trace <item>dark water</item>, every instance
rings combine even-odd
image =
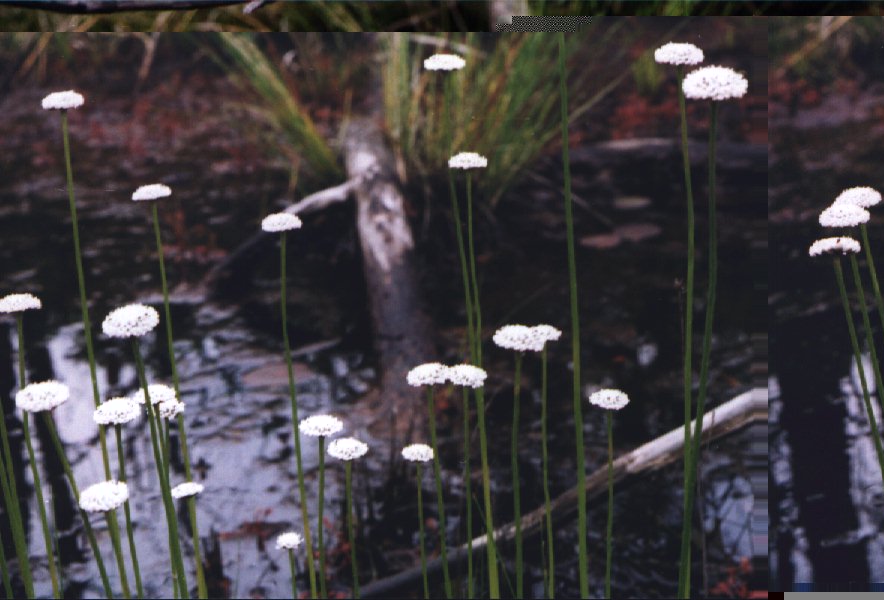
[[[160,206],[191,455],[205,491],[197,503],[201,532],[211,550],[216,594],[272,598],[289,592],[287,564],[272,547],[276,533],[298,524],[287,387],[278,320],[278,251],[268,243],[232,284],[213,291],[200,285],[209,268],[257,230],[261,216],[292,201],[288,172],[235,124],[246,116],[229,105],[238,95],[217,73],[195,70],[134,93],[123,85],[98,87],[71,119],[74,168],[92,320],[97,325],[114,306],[135,301],[159,303],[159,283],[148,209],[127,199],[137,185],[160,180],[173,187],[174,196]],[[585,383],[623,388],[634,401],[616,417],[616,451],[624,452],[679,425],[681,405],[680,275],[684,269],[683,197],[679,154],[670,144],[641,155],[618,146],[574,149]],[[0,289],[37,293],[45,307],[25,320],[30,379],[58,378],[72,386],[72,399],[54,414],[82,488],[103,478],[79,315],[57,116],[37,109],[48,88],[26,85],[7,94],[1,104],[6,122],[0,148]],[[371,425],[376,418],[359,400],[375,387],[377,373],[352,206],[338,206],[308,217],[291,250],[289,311],[302,415],[329,411],[346,417],[348,431],[377,448],[386,447]],[[763,148],[723,142],[719,182],[721,280],[710,389],[713,406],[766,381],[766,275],[766,156]],[[535,175],[506,195],[495,213],[481,209],[476,231],[487,334],[507,322],[548,322],[567,329],[567,290],[558,162],[547,157]],[[766,495],[762,426],[713,444],[704,452],[702,489],[707,565],[695,552],[697,589],[743,579],[763,590],[766,580]],[[674,593],[681,518],[681,466],[677,465],[623,485],[616,502],[615,591],[624,596],[666,597]],[[414,482],[388,473],[379,451],[358,468],[354,480],[363,536],[360,546],[363,582],[417,565]],[[463,334],[462,294],[446,199],[408,190],[424,269],[423,284],[442,360],[456,361]],[[167,594],[170,586],[164,524],[144,423],[127,429],[125,439],[141,564],[150,594]],[[493,477],[498,524],[510,520],[509,435],[512,357],[486,345]],[[553,495],[575,483],[568,343],[561,343],[550,352]],[[521,467],[523,512],[541,504],[539,437],[539,365],[530,359],[525,366]],[[460,402],[453,396],[440,401],[441,455],[450,492],[450,539],[460,540]],[[342,538],[342,473],[333,465],[326,488],[329,551],[333,590],[347,592],[350,571]],[[126,346],[105,339],[95,327],[100,388],[104,398],[134,392],[136,375]],[[102,593],[89,554],[67,552],[65,578],[74,597]],[[575,594],[576,538],[572,526],[556,533],[560,594]],[[604,505],[590,509],[592,593],[602,594]],[[604,422],[598,414],[585,410],[588,469],[602,467],[606,454]],[[144,339],[150,381],[169,382],[165,341],[160,334]],[[56,484],[58,520],[75,530],[64,542],[70,549],[80,530],[49,455],[40,457]],[[0,337],[0,390],[8,408],[14,387],[12,331]],[[315,507],[317,484],[315,445],[304,443],[311,512]],[[694,171],[698,207],[704,206],[702,147]],[[42,545],[31,501],[31,549],[38,556]],[[527,562],[539,566],[539,540],[526,546]],[[106,557],[111,556],[107,533],[98,528]],[[173,480],[183,479],[183,467],[174,460]],[[540,570],[528,573],[537,595]],[[45,566],[36,570],[39,582],[47,582]]]
[[[820,106],[789,111],[781,106],[773,113],[770,210],[771,270],[771,477],[773,500],[772,581],[782,589],[791,589],[793,582],[832,584],[837,589],[866,589],[869,582],[884,581],[884,524],[880,517],[884,494],[838,292],[830,260],[809,260],[806,250],[814,240],[827,235],[817,223],[818,214],[845,188],[861,185],[880,187],[876,169],[884,130],[868,107],[881,104],[881,88],[872,86],[852,99],[832,92]],[[869,229],[872,247],[877,255],[882,245],[881,220],[873,214]],[[872,375],[867,348],[863,343],[866,374]],[[875,319],[871,318],[876,337],[881,335]]]

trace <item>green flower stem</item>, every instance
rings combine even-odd
[[[516,352],[515,359],[514,395],[513,403],[511,442],[511,459],[514,513],[515,533],[515,543],[516,559],[515,563],[516,575],[516,598],[524,598],[523,587],[523,556],[521,522],[520,493],[520,483],[518,453],[519,446],[518,441],[520,410],[520,394],[521,372],[523,352]]]
[[[551,502],[550,498],[548,464],[548,434],[547,430],[548,424],[547,403],[548,371],[547,350],[545,345],[542,354],[541,416],[542,460],[544,501],[545,505],[546,541],[548,562],[545,580],[548,598],[554,598],[555,592],[555,584],[554,580],[555,568],[552,520],[550,506]]]
[[[692,515],[696,491],[697,466],[699,461],[700,445],[708,379],[709,359],[717,289],[717,238],[715,180],[717,102],[711,103],[708,166],[709,178],[709,250],[708,284],[698,397],[696,423],[694,430],[690,455],[690,465],[685,490],[687,498],[683,520],[681,547],[678,597],[686,599],[690,597]]]
[[[13,595],[5,552],[4,543],[0,542],[0,576],[2,579],[4,589],[6,597],[10,599],[14,597]],[[6,478],[5,469],[2,461],[0,461],[0,476]]]
[[[120,539],[119,530],[119,525],[115,511],[106,511],[104,514],[110,536],[120,575],[121,585],[124,598],[129,599],[131,596]]]
[[[613,521],[614,515],[613,508],[614,504],[613,497],[614,482],[613,461],[613,416],[611,410],[606,411],[606,422],[608,441],[608,504],[606,538],[606,559],[605,582],[605,597],[609,600],[613,598],[611,591],[612,549],[613,541]]]
[[[20,573],[28,598],[35,598],[30,561],[27,544],[27,535],[24,529],[14,468],[6,423],[6,414],[0,401],[0,436],[2,440],[5,463],[3,471],[2,484],[3,492],[12,531]],[[17,321],[17,325],[19,340],[19,388],[25,387],[24,362],[24,347],[22,341],[21,318],[19,314]],[[26,425],[27,413],[23,421]]]
[[[418,515],[419,525],[419,536],[420,552],[423,581],[424,595],[425,599],[429,599],[430,597],[425,546],[424,521],[422,498],[422,467],[420,462],[416,462],[417,480]]]
[[[138,377],[144,393],[154,455],[168,528],[171,559],[174,573],[173,580],[177,579],[177,584],[182,598],[189,598],[189,590],[181,553],[176,514],[173,501],[171,495],[167,469],[164,473],[164,459],[161,455],[160,442],[159,438],[160,434],[159,430],[162,424],[150,397],[141,354],[137,339],[133,337],[132,344]]]
[[[58,436],[54,421],[50,411],[45,411],[41,413],[54,447],[74,496],[92,552],[95,558],[106,597],[110,599],[114,597],[107,573],[94,532],[91,526],[88,514],[79,506],[79,490],[70,464],[67,458],[62,444]]]
[[[181,402],[180,383],[174,348],[174,339],[168,288],[164,262],[164,254],[159,223],[157,202],[152,202],[152,219],[157,248],[164,304],[167,345],[172,375],[173,384],[177,399]],[[191,526],[199,599],[206,599],[208,595],[200,546],[200,539],[194,498],[190,497],[187,501],[188,510]],[[177,421],[182,457],[184,463],[186,480],[192,481],[192,472],[187,441],[186,426],[183,414],[178,414]]]
[[[75,253],[75,258],[82,317],[94,402],[96,409],[100,403],[100,396],[96,371],[96,367],[86,291],[79,236],[77,212],[74,192],[69,139],[67,110],[61,111],[67,187]],[[107,480],[111,479],[110,461],[107,447],[105,427],[99,424],[99,439],[102,455],[105,476]]]
[[[877,310],[882,327],[884,329],[884,300],[882,296],[870,244],[866,225],[864,222],[860,227],[861,229],[862,241],[865,253],[866,260],[870,274]]]
[[[489,591],[491,599],[500,599],[496,546],[493,542],[494,529],[492,519],[492,506],[491,501],[490,478],[485,421],[485,413],[484,392],[483,388],[476,388],[477,415],[480,435],[480,451],[482,471],[483,493],[486,533],[489,543],[486,544],[487,564],[489,583]]]
[[[327,583],[326,560],[326,555],[324,543],[324,528],[323,524],[324,502],[325,467],[325,457],[324,436],[318,436],[319,454],[319,489],[318,512],[317,522],[318,524],[318,547],[320,563],[320,588],[321,598],[328,598],[326,587]]]
[[[463,397],[464,433],[464,472],[466,507],[467,564],[467,597],[470,598],[474,597],[473,563],[472,550],[473,552],[472,517],[471,467],[470,429],[469,392],[465,386],[462,391]]]
[[[475,326],[473,339],[474,347],[474,351],[473,356],[476,366],[481,367],[482,361],[482,323],[480,299],[473,231],[473,209],[471,175],[467,170],[466,184],[467,194],[467,237],[470,273],[473,295],[473,305],[475,321]]]
[[[882,379],[881,371],[873,339],[871,326],[865,299],[865,291],[861,280],[856,254],[850,254],[850,260],[860,305],[860,310],[864,326],[866,342],[870,350],[875,379],[878,390],[884,391],[884,379]],[[867,399],[866,409],[878,458],[882,471],[882,481],[884,481],[884,450],[878,428],[872,408],[870,395]],[[840,269],[840,260],[837,264]]]
[[[678,96],[681,119],[681,132],[683,167],[687,200],[687,267],[685,297],[685,313],[683,342],[684,346],[683,372],[684,402],[684,484],[683,499],[684,519],[690,519],[687,510],[689,469],[691,445],[692,397],[692,353],[695,241],[694,206],[687,131],[687,120],[684,93],[682,87],[684,67],[679,65],[676,69],[678,84]]]
[[[294,554],[294,550],[288,549],[288,554],[291,577],[292,592],[292,596],[293,600],[297,600],[298,598],[297,586],[296,577],[296,564]]]
[[[298,486],[307,565],[310,585],[311,597],[317,598],[317,587],[313,551],[306,500],[306,488],[303,473],[300,438],[296,385],[292,361],[287,325],[286,274],[286,232],[282,231],[280,237],[281,291],[280,302],[282,321],[282,329],[289,386],[297,472]]]
[[[47,551],[47,557],[51,584],[54,598],[61,598],[55,557],[49,523],[47,518],[41,481],[31,438],[29,422],[30,418],[29,413],[25,412],[22,419],[24,438],[26,444],[31,472],[33,479],[38,511],[40,517],[45,546]]]
[[[352,497],[352,461],[345,461],[345,488],[347,508],[347,517],[348,535],[350,548],[351,558],[352,578],[353,582],[352,587],[353,597],[359,599],[359,584],[356,545],[355,520]]]
[[[137,554],[137,547],[135,541],[131,516],[130,501],[127,499],[123,506],[126,525],[128,544],[132,562],[137,594],[138,598],[143,598],[145,597]],[[127,478],[122,437],[122,429],[120,425],[114,425],[118,458],[118,475],[119,481],[126,482]]]
[[[453,598],[447,559],[446,532],[445,507],[442,489],[440,462],[436,431],[434,389],[432,385],[427,388],[430,436],[434,454],[433,467],[437,499],[437,510],[439,518],[439,535],[444,584],[446,598]]]
[[[568,107],[567,84],[565,64],[565,46],[564,33],[559,33],[559,65],[560,84],[565,213],[569,278],[572,345],[573,378],[572,393],[575,428],[578,503],[578,538],[579,546],[578,567],[580,598],[589,598],[587,543],[586,495],[585,478],[585,458],[581,399],[580,354],[580,332],[573,216],[568,138]]]

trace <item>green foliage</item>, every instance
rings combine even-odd
[[[653,96],[659,88],[664,79],[664,75],[651,53],[645,53],[638,58],[632,65],[632,71],[634,80],[639,93],[646,96]]]

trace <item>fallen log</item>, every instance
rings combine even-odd
[[[767,420],[768,410],[767,390],[756,388],[738,396],[707,413],[703,420],[703,442],[720,438],[741,429],[751,423]],[[613,465],[615,483],[627,478],[659,469],[683,458],[684,427],[677,427],[669,432],[617,458]],[[361,598],[396,596],[406,588],[419,586],[422,578],[422,571],[419,565],[389,577],[369,583],[361,588]],[[553,500],[550,508],[554,524],[571,519],[577,511],[577,487],[575,486]],[[585,485],[588,502],[606,495],[608,474],[606,464],[587,476]],[[525,538],[540,533],[545,516],[545,510],[543,506],[521,517],[522,534]],[[494,539],[499,548],[513,542],[515,535],[515,523],[509,523],[495,530]],[[459,565],[466,562],[468,547],[464,545],[447,550],[449,566]],[[474,539],[472,547],[476,557],[481,557],[487,543],[487,536],[483,535]],[[433,577],[440,576],[442,564],[441,558],[435,558],[427,563],[428,574]]]

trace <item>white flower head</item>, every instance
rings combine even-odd
[[[140,406],[134,399],[127,397],[116,397],[108,400],[98,406],[93,413],[93,419],[99,425],[121,425],[129,423],[137,419],[140,413]]]
[[[457,168],[465,170],[479,168],[486,168],[488,163],[487,158],[474,152],[462,152],[455,155],[449,159],[448,164],[449,168]]]
[[[147,386],[147,392],[153,406],[165,402],[177,401],[175,391],[172,387],[162,384],[151,384]],[[142,388],[133,393],[132,399],[141,404],[145,404],[145,396],[144,389]]]
[[[131,199],[134,201],[151,201],[170,196],[172,192],[169,186],[158,183],[141,186],[133,193]]]
[[[0,313],[6,313],[8,314],[22,312],[26,310],[37,309],[42,308],[42,302],[35,296],[28,293],[13,293],[0,298]]]
[[[432,362],[419,365],[411,369],[407,374],[406,378],[409,385],[417,387],[428,385],[445,384],[449,376],[448,367],[438,362]]]
[[[189,481],[177,485],[171,489],[171,494],[173,498],[178,499],[194,496],[203,492],[205,486],[195,482]]]
[[[288,531],[279,535],[276,540],[276,549],[281,550],[294,550],[302,544],[303,540],[301,534],[293,531]]]
[[[731,68],[716,66],[709,66],[700,68],[690,73],[684,78],[682,87],[686,98],[717,101],[739,98],[746,94],[748,87],[748,83],[745,77]]]
[[[413,462],[428,462],[434,459],[434,452],[432,448],[425,444],[418,443],[409,445],[402,449],[401,453],[404,459]]]
[[[852,204],[843,202],[834,204],[822,211],[819,217],[819,225],[826,227],[853,227],[868,222],[870,218],[870,213],[865,208]]]
[[[51,93],[43,98],[41,107],[45,110],[65,110],[78,108],[84,104],[84,97],[80,94],[72,90]]]
[[[160,417],[170,421],[174,419],[185,410],[185,404],[176,399],[159,402],[157,405]]]
[[[809,249],[809,254],[811,257],[838,253],[842,254],[855,253],[859,253],[861,248],[860,243],[855,239],[848,237],[833,237],[829,238],[824,238],[813,242]]]
[[[117,338],[140,337],[154,329],[159,324],[159,315],[155,309],[149,306],[135,303],[118,308],[107,315],[102,324],[102,329],[105,335]]]
[[[110,480],[91,485],[80,494],[79,505],[82,510],[89,512],[104,512],[114,510],[125,503],[129,498],[129,493],[127,483],[114,480]]]
[[[479,388],[483,386],[488,374],[484,369],[468,364],[459,364],[449,368],[449,379],[453,385],[475,388]]]
[[[340,432],[343,428],[343,424],[341,420],[331,415],[324,414],[310,416],[304,419],[299,424],[299,428],[300,432],[306,435],[314,437],[326,437]]]
[[[458,55],[442,53],[437,53],[424,60],[424,68],[431,71],[450,71],[463,69],[466,63],[464,59]]]
[[[594,405],[609,410],[619,410],[626,406],[629,402],[628,396],[622,391],[614,389],[603,389],[592,393],[589,397],[589,402]]]
[[[535,336],[542,341],[543,344],[549,341],[556,341],[561,338],[562,332],[557,328],[547,324],[541,324],[533,327],[532,329]]]
[[[23,411],[32,413],[52,410],[67,401],[70,397],[70,391],[68,386],[58,381],[50,380],[45,382],[31,383],[18,391],[15,398],[16,406]]]
[[[300,218],[293,214],[283,212],[269,215],[262,220],[261,227],[263,231],[273,233],[299,229],[303,226]]]
[[[704,59],[704,52],[698,47],[689,43],[672,43],[670,42],[656,49],[654,53],[654,58],[657,63],[674,65],[695,65],[701,63]]]
[[[352,437],[334,439],[328,446],[328,454],[337,459],[345,461],[350,461],[364,456],[368,450],[368,445]]]
[[[852,204],[866,209],[880,203],[882,199],[881,193],[870,187],[864,186],[846,189],[837,196],[833,204],[837,204],[841,203]]]
[[[542,350],[545,340],[535,333],[534,328],[523,325],[505,325],[496,331],[493,336],[493,340],[496,345],[502,348],[521,352],[530,351],[538,352]]]

